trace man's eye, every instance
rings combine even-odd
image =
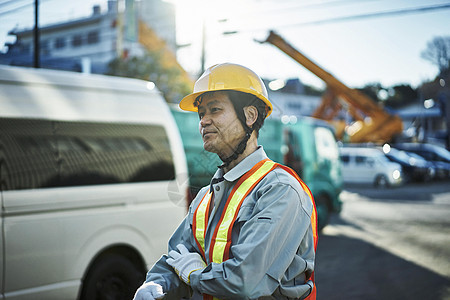
[[[211,108],[211,112],[216,112],[220,110],[220,109],[216,107],[212,107],[214,108]]]
[[[205,113],[199,113],[198,115],[200,120],[203,118],[204,114]]]

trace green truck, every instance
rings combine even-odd
[[[339,150],[333,132],[332,127],[323,121],[306,117],[289,122],[268,118],[261,129],[258,141],[263,147],[268,156],[273,160],[288,166],[295,170],[311,190],[315,200],[318,213],[319,230],[323,228],[328,223],[330,214],[340,212],[342,204],[339,197],[343,184],[339,156]],[[191,197],[195,196],[202,187],[208,185],[212,176],[221,162],[216,154],[205,151],[198,127],[198,116],[194,113],[181,111],[176,107],[171,107],[172,113],[179,128],[187,158]]]

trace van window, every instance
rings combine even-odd
[[[348,164],[350,162],[350,158],[349,155],[341,155],[340,157],[342,162],[345,164]]]
[[[365,156],[361,156],[357,155],[356,157],[355,155],[355,163],[358,164],[364,164],[366,160],[366,157]]]
[[[164,128],[158,125],[153,125],[83,122],[75,122],[40,120],[5,118],[0,120],[1,131],[0,136],[0,160],[1,190],[13,190],[70,186],[137,182],[170,180],[175,178],[174,164],[168,138]]]

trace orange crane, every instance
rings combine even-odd
[[[348,142],[359,143],[367,142],[382,143],[388,142],[402,133],[403,127],[402,121],[398,116],[389,114],[380,106],[364,94],[354,89],[348,87],[297,50],[288,43],[279,35],[272,31],[270,31],[268,38],[264,41],[274,45],[321,79],[327,84],[327,92],[323,95],[321,103],[312,116],[318,118],[328,121],[334,125],[336,129],[336,134],[338,138]],[[341,109],[347,109],[354,121],[350,124],[346,124],[344,120],[334,120]]]

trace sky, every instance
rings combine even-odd
[[[438,68],[420,56],[435,36],[450,36],[450,1],[430,0],[225,0],[165,0],[176,5],[177,43],[184,46],[177,51],[178,60],[187,71],[197,78],[201,70],[202,40],[205,44],[205,66],[226,62],[239,63],[252,69],[262,77],[272,80],[279,79],[299,78],[302,82],[318,87],[324,87],[324,83],[309,71],[271,44],[255,42],[266,40],[270,30],[274,30],[298,50],[349,87],[361,87],[370,83],[380,83],[386,87],[402,84],[409,84],[416,88],[422,82],[433,79],[438,73]],[[98,4],[106,11],[107,0],[40,0],[41,25],[49,24],[90,15],[94,4]],[[15,26],[31,28],[34,21],[33,0],[0,0],[0,50],[8,39],[7,32]],[[205,23],[205,36],[201,29]],[[441,9],[430,9],[439,5]],[[230,35],[223,32],[235,32]]]

